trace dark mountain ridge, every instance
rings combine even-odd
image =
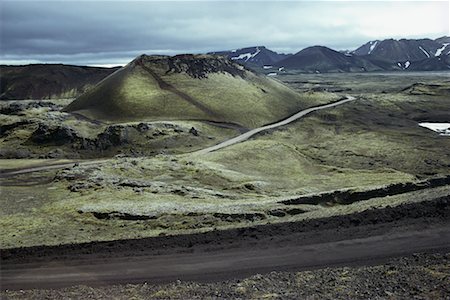
[[[274,51],[268,49],[264,46],[253,46],[255,47],[250,47],[233,50],[213,52],[208,54],[219,55],[224,56],[232,60],[245,65],[249,67],[256,67],[271,66],[277,62],[290,56],[292,54],[281,54]]]
[[[434,40],[428,39],[420,39],[416,40],[412,39],[402,39],[398,40],[392,39],[388,39],[380,41],[378,40],[369,42],[363,45],[351,53],[360,56],[364,56],[369,55],[374,58],[387,61],[393,63],[404,61],[408,61],[412,62],[434,57],[442,54],[437,50],[442,48],[443,44]]]
[[[350,72],[373,71],[381,71],[383,69],[370,61],[359,57],[342,53],[323,46],[315,46],[306,48],[291,56],[283,60],[276,63],[274,66],[278,68],[293,69],[306,72]]]
[[[294,70],[302,72],[359,72],[382,71],[441,71],[450,69],[450,61],[449,57],[450,53],[450,37],[442,37],[435,40],[427,39],[401,39],[399,40],[389,39],[381,41],[377,40],[368,42],[355,50],[338,52],[326,47],[320,46],[309,47],[304,49],[290,57],[280,61],[274,65],[278,68],[283,68],[287,70]]]
[[[13,66],[7,65],[0,65],[0,100],[31,99],[71,98],[77,97],[89,88],[93,86],[107,76],[119,69],[119,67],[111,68],[106,68],[70,65],[58,64],[32,64],[30,65]]]

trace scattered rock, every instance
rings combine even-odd
[[[92,214],[95,218],[100,219],[107,219],[105,220],[112,219],[117,219],[134,221],[141,220],[145,220],[156,219],[156,216],[150,215],[138,215],[121,212],[112,211],[114,212],[109,212],[105,213],[101,212],[92,212]],[[79,211],[79,213],[84,213],[81,211]]]
[[[22,120],[20,121],[8,124],[2,125],[0,125],[0,137],[2,137],[6,135],[11,131],[24,126],[24,125],[28,125],[33,123],[32,122],[27,120]]]
[[[190,128],[189,133],[195,136],[198,136],[199,134],[197,130],[193,127],[191,127],[191,130]]]

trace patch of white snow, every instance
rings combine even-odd
[[[272,73],[267,74],[267,76],[275,76],[278,74],[274,72]]]
[[[368,54],[371,54],[373,50],[374,50],[378,43],[378,41],[370,41],[370,48]]]
[[[406,61],[405,64],[404,69],[406,69],[411,65],[410,61]]]
[[[264,64],[263,69],[270,69],[273,67],[269,65],[265,65]]]
[[[440,135],[446,136],[450,136],[450,123],[437,123],[426,122],[422,123],[419,123],[419,126],[427,128],[436,132]]]
[[[445,49],[450,43],[444,43],[442,47],[436,50],[435,56],[440,56]]]
[[[246,62],[252,58],[253,58],[260,53],[260,51],[259,47],[257,47],[255,53],[245,53],[238,55],[240,56],[231,57],[232,60],[245,60],[245,62]]]
[[[420,46],[419,45],[419,49],[429,58],[430,58],[430,56],[428,52]]]
[[[283,67],[281,67],[277,70],[281,72],[282,70],[283,72],[285,68]]]
[[[239,56],[231,57],[232,60],[240,60],[245,59],[245,61],[249,61],[247,60],[250,59],[252,54],[250,53],[245,53],[238,55]]]

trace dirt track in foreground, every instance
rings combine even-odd
[[[178,279],[205,281],[230,279],[277,270],[299,270],[339,265],[363,265],[385,260],[391,257],[405,255],[415,252],[446,251],[450,250],[450,196],[423,203],[403,205],[398,207],[366,211],[358,214],[302,222],[266,225],[248,228],[192,235],[70,245],[2,250],[2,289],[54,288],[79,284],[97,285],[138,282],[170,282]]]

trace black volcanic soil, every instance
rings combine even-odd
[[[450,273],[450,253],[417,254],[391,259],[382,264],[377,264],[368,266],[327,268],[297,272],[272,272],[264,275],[258,274],[246,278],[210,283],[178,281],[168,284],[150,284],[146,283],[95,287],[91,287],[83,285],[53,290],[31,290],[9,291],[3,294],[4,299],[67,299],[67,294],[73,299],[207,299],[357,299],[448,299],[450,295],[450,286],[448,280]]]
[[[205,233],[149,238],[86,243],[55,246],[40,246],[21,248],[5,249],[1,250],[1,262],[3,266],[8,265],[69,259],[84,259],[88,257],[102,258],[157,254],[183,253],[188,249],[194,248],[198,251],[215,251],[227,248],[257,248],[262,245],[272,244],[279,246],[287,246],[300,240],[302,245],[314,244],[383,234],[392,230],[397,227],[410,226],[418,229],[433,224],[447,224],[450,219],[450,196],[445,196],[434,200],[417,203],[405,204],[394,207],[388,207],[381,209],[369,209],[363,212],[320,219],[314,219],[295,222],[271,224],[226,230],[215,230]]]
[[[380,209],[372,209],[351,215],[291,223],[275,224],[201,234],[69,245],[1,250],[3,297],[40,299],[44,298],[61,299],[69,294],[76,298],[130,298],[137,297],[145,299],[227,299],[231,298],[246,299],[356,299],[379,298],[411,299],[448,298],[450,217],[450,197],[443,197],[430,201]],[[90,285],[86,286],[66,287],[79,284]]]

